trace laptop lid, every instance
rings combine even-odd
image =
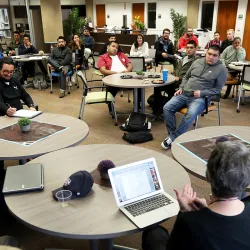
[[[12,166],[7,168],[4,182],[3,191],[4,194],[15,193],[29,191],[42,190],[44,187],[44,178],[43,167],[41,163],[31,163],[31,164]]]
[[[123,206],[154,195],[164,192],[162,183],[160,177],[156,162],[154,158],[150,158],[148,159],[136,162],[122,166],[111,169],[110,168],[108,172],[116,202],[118,207]]]

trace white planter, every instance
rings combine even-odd
[[[29,125],[23,126],[21,126],[21,128],[22,132],[26,132],[30,131],[30,123]]]

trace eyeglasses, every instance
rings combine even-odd
[[[8,74],[14,74],[14,69],[13,71],[3,70],[3,73],[7,75]]]
[[[193,46],[189,47],[188,45],[186,48],[187,49],[194,49],[196,47]]]
[[[169,35],[171,33],[167,32],[162,33],[164,34],[168,34]]]

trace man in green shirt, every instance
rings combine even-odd
[[[13,39],[7,47],[6,52],[8,54],[11,56],[14,56],[15,54],[15,49],[19,47],[22,43],[22,40],[20,35],[18,31],[14,31],[13,34],[14,39]]]

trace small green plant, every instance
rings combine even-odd
[[[18,120],[18,122],[19,126],[23,127],[24,126],[28,126],[31,122],[32,121],[28,118],[23,118],[25,117],[21,118]]]
[[[146,74],[142,71],[136,71],[136,74],[139,75],[144,76]]]

